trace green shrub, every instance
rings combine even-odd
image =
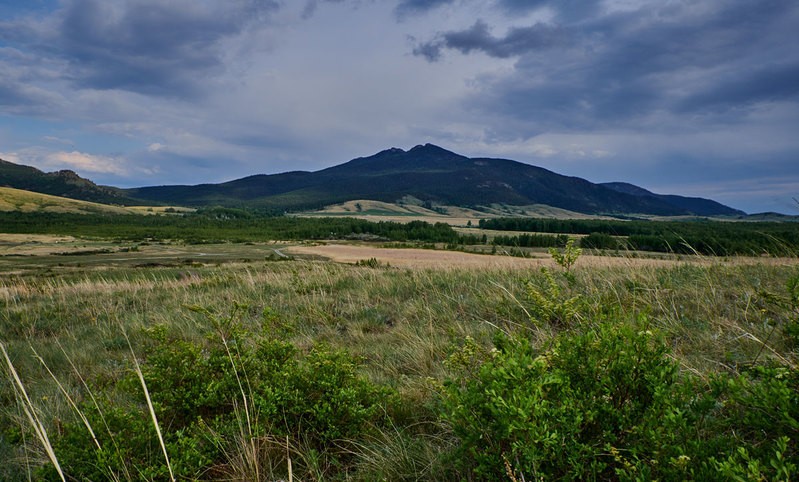
[[[616,469],[625,467],[625,458],[618,455],[620,449],[635,455],[646,448],[635,447],[639,438],[635,429],[661,417],[666,407],[677,372],[675,364],[666,357],[664,345],[648,332],[637,332],[631,328],[607,325],[584,335],[560,336],[549,350],[535,350],[526,340],[518,338],[502,338],[498,340],[496,353],[480,367],[477,375],[449,381],[444,393],[444,416],[462,443],[455,456],[461,469],[474,472],[480,478],[496,480],[506,478],[509,466],[512,472],[535,478],[564,478],[575,479],[612,477]]]
[[[579,294],[570,296],[571,292],[570,288],[562,286],[548,268],[542,267],[540,278],[532,278],[526,281],[525,286],[526,297],[529,302],[529,312],[531,316],[531,322],[535,324],[548,323],[559,325],[567,325],[581,318],[580,311],[582,299]],[[574,279],[571,273],[564,272],[565,278],[569,285],[574,284]]]
[[[161,328],[151,331],[152,341],[140,366],[157,414],[173,470],[178,478],[197,478],[211,470],[224,474],[231,454],[241,449],[237,444],[268,440],[280,440],[314,459],[318,469],[330,477],[348,468],[351,456],[343,447],[350,441],[359,439],[385,423],[386,404],[391,402],[393,392],[368,381],[358,373],[359,363],[344,352],[318,346],[302,356],[292,344],[233,328],[224,342],[204,344],[186,341],[167,335]],[[83,480],[103,480],[112,477],[164,480],[169,476],[137,375],[130,371],[116,385],[105,390],[98,396],[98,405],[84,401],[81,408],[98,436],[99,450],[82,422],[66,423],[54,443],[60,462],[70,476]],[[302,472],[301,462],[295,462],[295,471]]]
[[[610,322],[586,333],[563,332],[548,349],[537,349],[521,336],[497,338],[495,351],[478,351],[468,339],[462,351],[451,355],[449,367],[462,369],[458,376],[446,383],[442,393],[442,415],[461,443],[452,455],[456,468],[464,474],[474,473],[481,480],[533,479],[708,480],[792,480],[799,464],[799,370],[786,367],[757,367],[737,376],[720,374],[709,383],[680,373],[662,341],[645,329]]]
[[[549,252],[554,261],[560,266],[562,267],[566,274],[570,274],[572,268],[582,253],[582,249],[575,246],[574,238],[570,238],[567,242],[563,250],[561,251],[555,248],[549,248]]]
[[[796,476],[799,463],[799,370],[771,366],[767,367],[756,367],[739,376],[733,377],[718,377],[713,383],[714,397],[719,405],[709,418],[707,430],[713,433],[717,445],[726,444],[723,457],[708,454],[713,468],[727,474],[734,480],[789,480]]]

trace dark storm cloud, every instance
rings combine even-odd
[[[479,51],[498,58],[506,58],[516,56],[531,50],[543,49],[563,43],[567,38],[560,28],[549,25],[539,23],[529,27],[513,28],[503,37],[495,37],[491,34],[488,24],[479,19],[472,27],[462,31],[455,31],[444,33],[434,40],[417,45],[414,49],[414,54],[422,56],[431,61],[440,60],[443,49],[450,49],[457,50],[464,54]]]
[[[69,66],[64,76],[80,88],[117,89],[153,95],[186,96],[196,92],[203,77],[213,75],[223,69],[221,41],[241,32],[248,23],[277,8],[277,3],[268,1],[195,2],[186,0],[167,2],[151,0],[132,0],[117,2],[94,0],[72,0],[45,22],[25,18],[0,24],[0,32],[31,49],[37,50],[41,55],[65,60]]]
[[[799,28],[799,3],[788,0],[771,0],[762,2],[740,1],[656,4],[626,12],[604,12],[595,18],[573,22],[555,17],[553,24],[511,28],[505,37],[491,36],[487,23],[479,22],[464,30],[440,33],[433,40],[417,45],[413,52],[431,61],[439,60],[448,50],[465,54],[480,52],[496,58],[518,58],[512,74],[482,80],[481,94],[472,101],[473,106],[491,115],[518,119],[517,131],[506,131],[509,138],[551,128],[581,129],[619,125],[637,126],[655,116],[713,112],[764,102],[796,102],[799,85]],[[502,0],[504,7],[523,8],[522,2]],[[539,7],[550,2],[532,2]]]
[[[735,108],[744,108],[756,103],[767,102],[796,101],[799,97],[799,61],[785,65],[769,65],[751,72],[743,72],[731,75],[711,88],[696,92],[677,106],[685,111],[711,111],[722,112]]]

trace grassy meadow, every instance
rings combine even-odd
[[[547,262],[533,266],[520,257],[498,266],[391,265],[372,255],[357,262],[338,263],[286,249],[297,241],[199,244],[17,235],[0,240],[0,366],[0,479],[5,480],[631,480],[794,480],[799,472],[799,261],[795,258],[673,257],[654,264],[622,256],[603,264],[570,246],[537,256]]]

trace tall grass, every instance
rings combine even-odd
[[[31,400],[25,387],[21,380],[13,363],[7,352],[4,344],[0,343],[0,351],[2,352],[8,372],[14,383],[13,389],[18,402],[26,416],[36,436],[62,481],[66,480],[58,459],[56,455],[45,427],[39,417],[37,408]]]
[[[238,378],[242,365],[236,349],[219,329],[219,320],[238,310],[237,321],[249,331],[284,338],[305,353],[321,343],[347,351],[364,362],[361,371],[374,382],[395,388],[403,402],[391,409],[392,427],[382,427],[363,440],[342,441],[340,450],[354,454],[356,461],[347,478],[406,480],[446,477],[442,456],[456,441],[435,416],[435,399],[439,384],[453,373],[443,361],[469,337],[488,352],[497,333],[528,333],[532,342],[543,347],[569,326],[535,322],[525,283],[543,283],[542,273],[516,270],[405,270],[382,266],[350,266],[310,261],[247,263],[179,268],[111,268],[81,273],[39,274],[0,278],[0,329],[6,376],[0,387],[4,423],[18,427],[0,438],[0,453],[20,451],[22,434],[33,434],[59,474],[58,456],[47,441],[62,421],[76,418],[90,430],[105,430],[81,420],[79,403],[93,400],[89,386],[110,386],[128,370],[131,353],[170,474],[172,469],[160,422],[136,356],[145,352],[148,328],[159,325],[176,337],[201,345],[223,342],[232,372],[236,374],[239,441],[222,441],[228,462],[215,473],[249,479],[271,480],[287,474],[308,481],[325,473],[322,460],[300,439],[275,438],[267,425],[257,427],[248,377]],[[796,260],[739,263],[732,261],[676,262],[669,266],[589,267],[578,261],[570,268],[571,282],[556,273],[564,296],[580,298],[580,320],[648,320],[649,325],[663,334],[672,355],[683,371],[709,379],[720,373],[737,373],[753,365],[776,364],[796,368],[797,353],[784,329],[798,314],[772,300],[784,294],[786,282],[799,273]],[[12,425],[17,409],[26,416],[26,426]],[[203,335],[216,330],[215,341]]]

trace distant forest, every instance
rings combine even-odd
[[[354,238],[358,239],[407,242],[444,243],[450,247],[469,245],[491,245],[518,247],[563,247],[571,235],[580,235],[580,247],[607,250],[635,250],[682,254],[699,254],[713,256],[747,255],[796,256],[799,252],[799,225],[792,223],[759,222],[683,221],[631,221],[504,218],[480,220],[480,229],[509,232],[501,235],[461,235],[448,224],[417,221],[407,223],[375,222],[346,217],[315,217],[267,216],[233,208],[207,208],[187,215],[96,215],[36,212],[32,213],[10,212],[0,213],[0,224],[7,233],[65,234],[132,241],[149,240],[181,240],[188,243],[249,242],[272,240],[313,240]]]
[[[799,225],[792,223],[764,222],[733,222],[702,220],[690,221],[649,221],[571,220],[516,218],[498,218],[479,221],[479,228],[484,229],[538,233],[587,235],[581,239],[581,247],[600,249],[625,249],[686,254],[698,254],[718,256],[741,255],[754,255],[795,256],[799,251]],[[525,235],[503,237],[503,244],[513,245],[514,238],[520,246],[524,246]]]
[[[182,240],[190,244],[228,242],[248,242],[272,240],[307,240],[340,239],[353,236],[365,235],[391,241],[418,241],[448,243],[458,242],[458,235],[450,226],[442,223],[433,224],[417,221],[404,224],[389,222],[373,222],[347,217],[320,217],[264,216],[233,208],[211,208],[185,215],[98,215],[51,213],[26,213],[14,212],[0,213],[0,226],[8,233],[67,234],[77,236],[91,236],[131,241],[148,240]]]

